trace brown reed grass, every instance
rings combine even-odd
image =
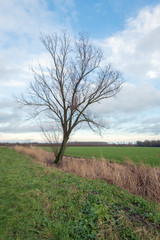
[[[13,148],[18,152],[22,154],[25,154],[30,156],[34,158],[36,162],[41,163],[39,164],[51,165],[53,164],[54,158],[55,158],[54,153],[45,151],[39,148],[36,148],[31,146],[27,147],[19,146],[18,145]]]
[[[23,154],[28,154],[34,158],[35,158],[37,162],[49,165],[52,165],[59,168],[63,171],[76,174],[81,177],[84,177],[92,179],[102,179],[111,184],[114,184],[135,194],[140,195],[154,201],[160,203],[160,168],[152,168],[143,164],[139,166],[132,162],[127,159],[123,165],[115,162],[110,162],[106,160],[87,159],[68,157],[63,157],[62,162],[58,166],[53,163],[54,159],[54,154],[37,148],[31,147],[27,147],[16,146],[14,149]]]

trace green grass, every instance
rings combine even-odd
[[[93,180],[83,179],[74,175],[68,174],[60,171],[56,169],[34,164],[31,158],[27,158],[21,155],[12,149],[4,148],[0,148],[0,240],[43,240],[47,239],[54,240],[72,240],[95,239],[101,228],[103,228],[106,235],[104,239],[129,239],[133,240],[144,239],[160,239],[160,206],[153,202],[148,202],[141,197],[135,196],[115,186],[108,185],[103,180]],[[141,231],[144,226],[145,232]]]
[[[126,158],[130,159],[136,163],[143,163],[148,164],[152,166],[160,166],[160,148],[156,147],[106,147],[89,147],[85,146],[87,147],[67,147],[65,154],[65,155],[70,156],[79,157],[90,158],[94,157],[98,159],[102,157],[110,161],[114,161],[122,163],[124,162]]]

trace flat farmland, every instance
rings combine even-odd
[[[93,240],[112,239],[153,240],[160,240],[160,205],[153,201],[149,201],[141,197],[128,192],[115,185],[111,185],[102,180],[94,179],[81,178],[73,174],[70,174],[53,167],[49,167],[45,165],[35,163],[33,158],[26,155],[22,155],[11,148],[2,147],[0,150],[0,226],[0,240],[80,240]]]
[[[102,159],[102,158],[106,159],[110,161],[115,161],[121,163],[125,162],[125,160],[129,160],[133,161],[138,164],[142,163],[151,165],[152,166],[160,166],[160,148],[156,147],[111,147],[91,146],[80,146],[72,147],[68,146],[66,150],[65,155],[68,156],[78,157],[87,158],[91,158]]]

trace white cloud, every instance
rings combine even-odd
[[[158,75],[157,72],[153,71],[148,71],[146,75],[147,76],[152,79],[153,78],[154,79],[155,77],[156,79]]]
[[[146,83],[140,84],[138,85],[126,83],[119,94],[118,94],[116,98],[107,99],[105,100],[100,104],[94,105],[92,108],[94,112],[108,116],[112,116],[123,114],[127,114],[125,115],[131,114],[131,115],[136,113],[139,114],[146,111],[151,110],[155,108],[159,108],[160,106],[160,90],[156,89],[152,84]]]
[[[152,8],[154,7],[146,7],[140,11],[140,12],[136,18],[129,18],[127,21],[127,30],[132,31],[132,33],[136,33],[137,34],[139,33],[143,35],[145,32],[145,34],[148,33],[159,26],[160,14],[160,6],[158,5],[159,6]]]
[[[27,33],[34,34],[44,27],[49,27],[48,22],[50,19],[55,17],[55,13],[48,10],[45,1],[37,0],[22,0],[17,2],[16,0],[10,0],[4,1],[0,1],[1,6],[0,11],[1,18],[0,19],[0,27],[1,31],[3,31],[7,33],[15,33],[19,35]]]
[[[124,72],[128,79],[131,79],[138,82],[142,80],[153,79],[160,77],[160,24],[160,4],[154,8],[148,7],[141,10],[136,18],[132,18],[128,19],[124,30],[116,34],[111,37],[104,40],[101,44],[105,54],[108,57],[109,61],[113,62],[115,65],[117,67]]]

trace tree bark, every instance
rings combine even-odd
[[[65,151],[68,139],[68,137],[64,136],[60,149],[58,155],[57,155],[55,160],[54,163],[57,164],[61,161]]]

